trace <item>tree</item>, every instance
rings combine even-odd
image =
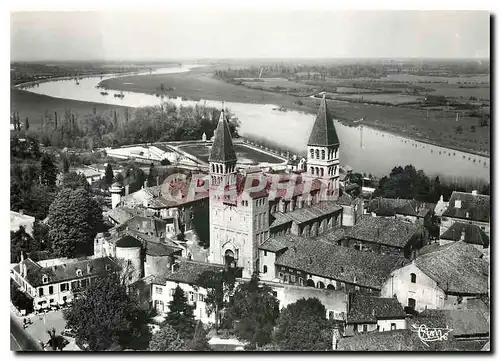
[[[184,344],[178,334],[173,327],[168,324],[164,324],[151,338],[149,344],[148,351],[162,351],[160,352],[169,351],[184,351]]]
[[[150,338],[150,334],[147,324],[148,320],[146,312],[141,309],[137,301],[128,293],[125,285],[121,284],[118,275],[111,274],[104,277],[94,278],[88,287],[83,292],[80,298],[76,299],[66,311],[62,312],[68,327],[75,331],[77,339],[88,344],[91,351],[104,351],[114,344],[118,344],[123,348],[131,348],[137,350],[146,349]]]
[[[113,183],[114,175],[111,164],[109,163],[108,163],[105,170],[105,175],[104,180],[105,178],[105,184],[109,186]]]
[[[79,189],[83,189],[89,192],[91,191],[90,186],[88,182],[83,174],[79,174],[73,171],[72,172],[65,174],[62,181],[62,187],[74,190]]]
[[[186,349],[190,351],[210,351],[212,350],[207,338],[208,332],[204,327],[201,321],[197,322],[193,338],[186,343]]]
[[[218,272],[212,271],[206,271],[201,274],[196,281],[196,286],[201,287],[207,290],[207,296],[205,297],[205,301],[207,308],[208,315],[215,313],[215,328],[217,333],[219,330],[221,311],[227,306],[230,294],[233,292],[235,284],[235,271],[231,267]]]
[[[33,298],[27,295],[12,278],[10,281],[10,298],[14,306],[19,310],[26,310],[27,314],[33,311]]]
[[[42,157],[41,162],[41,169],[40,173],[42,186],[43,185],[50,187],[55,187],[58,171],[58,170],[54,163],[52,159],[49,155],[45,153]]]
[[[93,241],[97,233],[101,231],[103,227],[102,209],[86,190],[79,188],[75,189],[63,188],[57,195],[54,201],[50,206],[48,220],[49,234],[53,247],[55,253],[61,256],[73,258],[79,256],[92,254]]]
[[[151,163],[149,170],[148,176],[147,177],[147,181],[148,187],[150,187],[156,185],[156,177],[158,176],[155,166],[154,168],[154,163]]]
[[[235,329],[237,336],[248,341],[253,350],[257,345],[262,346],[270,342],[273,329],[279,314],[279,303],[272,290],[268,285],[260,285],[259,280],[258,273],[254,273],[249,281],[239,286],[235,291],[230,303],[227,308],[226,313],[226,317],[228,321],[235,325]]]
[[[303,298],[283,309],[279,318],[278,324],[275,336],[276,341],[281,350],[286,351],[323,351],[331,349],[332,329],[330,322],[326,318],[326,310],[323,304],[316,298],[311,298],[305,299]]]
[[[26,132],[27,131],[28,131],[30,126],[29,122],[28,117],[26,117],[24,127]]]
[[[40,250],[40,245],[35,243],[32,238],[25,230],[25,226],[19,226],[19,229],[15,232],[11,232],[11,263],[18,263],[20,260],[21,251],[25,257],[29,257],[29,252]]]
[[[49,336],[49,340],[46,344],[51,347],[53,351],[58,351],[56,350],[62,351],[64,346],[64,338],[60,335],[56,335],[56,331],[54,327],[51,329],[47,330],[47,332]]]
[[[193,312],[194,307],[188,304],[187,298],[180,286],[177,286],[174,291],[173,300],[169,304],[169,310],[165,322],[173,327],[182,339],[187,340],[191,339],[194,334],[196,324]]]

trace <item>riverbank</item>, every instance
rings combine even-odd
[[[463,117],[458,124],[454,116],[438,111],[429,110],[428,114],[420,109],[357,103],[330,101],[330,110],[336,119],[349,126],[358,126],[352,122],[362,119],[365,126],[405,137],[413,140],[488,157],[490,152],[490,127],[478,127],[479,118]],[[290,110],[294,110],[308,114],[317,114],[319,99],[304,97],[295,97],[287,94],[248,88],[242,85],[237,85],[226,82],[217,78],[211,74],[211,67],[196,68],[186,73],[129,76],[107,79],[99,83],[102,87],[120,91],[129,91],[156,95],[162,86],[170,91],[165,92],[168,97],[180,97],[191,100],[209,99],[219,101],[260,104],[271,104]],[[454,129],[459,123],[463,132],[458,132]]]
[[[66,109],[70,109],[78,118],[82,119],[95,108],[98,113],[108,112],[114,110],[123,112],[126,109],[132,109],[128,107],[92,102],[81,101],[66,99],[56,98],[44,95],[37,94],[15,88],[10,88],[10,112],[19,112],[20,119],[22,123],[27,116],[31,126],[36,126],[41,123],[41,119],[47,112],[52,116],[54,112],[58,112],[62,116]]]

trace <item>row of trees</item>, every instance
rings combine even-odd
[[[80,118],[68,108],[62,115],[56,112],[52,113],[47,112],[41,117],[39,130],[33,134],[46,146],[52,146],[90,149],[104,147],[113,147],[127,144],[144,143],[163,141],[190,140],[201,139],[203,132],[210,138],[214,133],[220,113],[220,109],[200,106],[178,107],[174,103],[167,102],[159,106],[150,106],[134,109],[124,108],[120,113],[116,110],[99,112],[94,107],[91,113]],[[239,123],[231,112],[225,111],[230,125],[231,132],[236,136]]]
[[[469,192],[475,189],[482,194],[490,194],[490,188],[489,184],[484,184],[478,189],[474,183],[466,184],[442,183],[439,177],[431,178],[426,175],[423,170],[418,170],[412,165],[408,165],[403,168],[402,166],[394,167],[389,175],[381,178],[377,187],[374,193],[374,197],[378,197],[412,199],[432,203],[436,203],[442,194],[444,199],[448,199],[453,191]]]

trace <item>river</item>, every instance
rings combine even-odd
[[[367,127],[349,127],[336,121],[336,129],[341,143],[340,156],[340,164],[347,164],[358,171],[380,176],[387,174],[394,166],[410,164],[432,176],[437,175],[444,176],[449,179],[462,179],[490,181],[490,158],[427,144]],[[291,110],[284,112],[272,109],[279,107],[272,104],[258,104],[226,102],[226,106],[237,116],[241,124],[239,132],[242,136],[254,136],[284,145],[298,152],[304,153],[315,116]],[[108,90],[109,95],[104,96],[99,93],[103,90],[95,87],[102,80],[117,76],[112,75],[101,78],[99,76],[80,79],[78,86],[74,80],[47,81],[36,87],[24,89],[31,92],[58,98],[136,107],[160,104],[161,100],[156,96],[142,93],[124,92],[125,98],[113,97],[118,91]],[[222,103],[209,100],[191,101],[178,98],[168,100],[180,105],[192,105],[197,104],[220,107]],[[185,65],[178,67],[157,69],[153,74],[162,74],[186,72],[199,65]],[[334,107],[334,102],[329,102],[329,107]]]

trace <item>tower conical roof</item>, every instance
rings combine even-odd
[[[338,145],[340,144],[335,128],[332,118],[327,109],[327,103],[324,93],[317,116],[313,127],[311,133],[308,143],[309,146],[325,146]]]
[[[219,119],[217,128],[214,135],[214,138],[209,159],[210,162],[219,162],[223,163],[227,162],[236,161],[236,156],[230,132],[229,127],[224,114],[224,109],[222,109]]]

